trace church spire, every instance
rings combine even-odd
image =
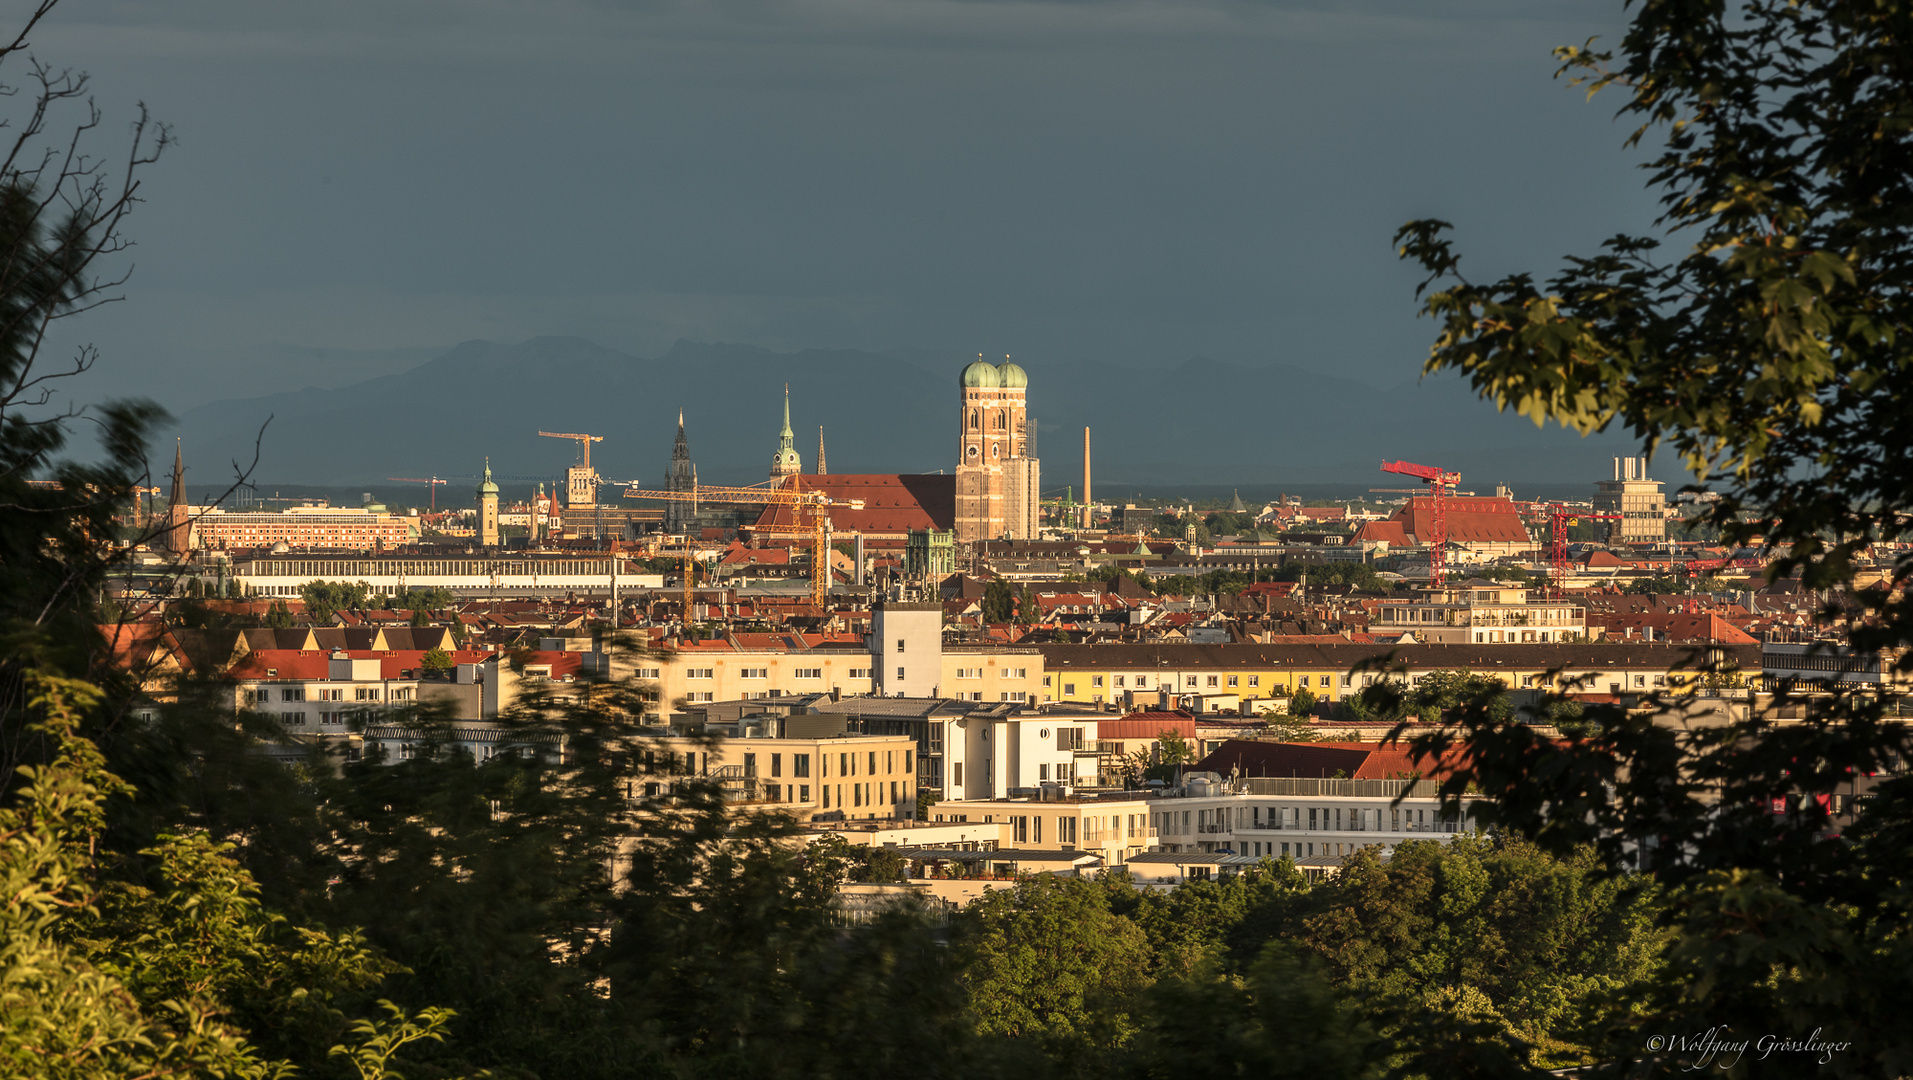
[[[823,429],[821,425],[818,430],[818,450],[816,462],[816,475],[827,475],[827,470]]]
[[[183,458],[183,445],[180,440],[176,440],[176,455],[170,495],[172,501],[181,505],[185,505],[187,501],[185,490]]]
[[[190,509],[185,487],[182,444],[176,440],[176,453],[165,529],[159,534],[158,543],[170,553],[183,554],[189,549],[191,537]]]
[[[783,421],[779,436],[779,446],[774,456],[770,477],[776,479],[801,473],[801,459],[794,447],[794,434],[790,421],[788,384],[785,383]]]

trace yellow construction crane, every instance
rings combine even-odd
[[[831,524],[829,514],[832,509],[863,509],[864,500],[837,500],[820,491],[802,491],[800,474],[789,477],[789,485],[771,488],[755,487],[700,487],[694,481],[689,491],[660,491],[629,488],[623,497],[667,501],[689,501],[695,508],[698,501],[750,505],[788,506],[809,517],[809,525],[751,527],[757,533],[780,535],[810,535],[813,540],[812,592],[813,605],[822,610],[831,581],[830,550]],[[687,535],[685,549],[684,597],[683,610],[688,623],[691,605],[690,540]]]
[[[597,494],[600,481],[590,462],[590,443],[603,441],[605,437],[581,433],[557,433],[540,430],[539,436],[575,440],[579,445],[580,458],[579,463],[569,468],[566,475],[566,504],[569,509],[588,509],[597,506]]]
[[[579,442],[580,461],[579,465],[586,469],[590,469],[590,446],[592,442],[603,442],[605,437],[580,433],[557,433],[540,430],[538,436],[568,439]]]

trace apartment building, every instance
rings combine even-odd
[[[230,668],[232,707],[269,714],[293,734],[344,735],[355,718],[369,718],[420,704],[449,704],[453,720],[490,720],[510,703],[522,677],[494,653],[461,651],[450,654],[454,667],[441,671],[427,670],[422,652],[337,650],[330,653],[284,650],[254,650]]]
[[[1240,780],[1238,791],[1225,793],[1221,781],[1192,780],[1184,787],[1190,794],[1154,800],[1149,817],[1164,852],[1216,852],[1226,850],[1253,857],[1343,859],[1365,846],[1381,845],[1388,852],[1404,840],[1437,838],[1476,831],[1475,800],[1465,800],[1458,815],[1444,814],[1433,781],[1397,779],[1336,779],[1277,777]]]
[[[862,646],[805,634],[735,633],[711,641],[681,641],[641,655],[634,653],[599,654],[587,663],[588,668],[655,684],[656,722],[689,708],[732,700],[762,700],[819,693],[848,698],[879,694],[875,672],[880,664],[920,670],[924,675],[907,677],[911,684],[923,683],[926,692],[906,696],[913,699],[947,698],[965,702],[1026,704],[1040,700],[1043,671],[1041,652],[1031,647],[941,644],[939,631],[904,655],[894,652],[895,632],[879,638],[879,630]],[[880,640],[891,646],[881,657],[868,646]]]
[[[1697,647],[1662,642],[1596,641],[1387,645],[1361,644],[1043,644],[1045,700],[1093,704],[1117,701],[1124,690],[1169,689],[1182,702],[1220,704],[1209,693],[1238,693],[1243,712],[1269,708],[1278,688],[1308,688],[1319,700],[1336,701],[1384,677],[1413,683],[1441,671],[1462,670],[1499,679],[1512,690],[1574,687],[1587,694],[1632,694],[1696,685],[1698,671],[1710,664],[1730,665],[1752,677],[1760,672],[1762,657],[1758,644],[1714,644]],[[1375,670],[1355,671],[1362,664],[1377,665]]]
[[[1100,857],[1107,866],[1120,866],[1131,857],[1156,848],[1156,834],[1150,822],[1152,799],[1139,795],[1065,797],[1053,788],[1042,798],[938,801],[929,808],[931,822],[1006,823],[1000,847],[1010,849],[1080,851]]]
[[[777,809],[811,821],[907,820],[916,817],[916,742],[901,736],[841,734],[819,737],[772,737],[747,735],[710,742],[673,735],[644,741],[636,747],[644,779],[634,782],[633,796],[655,797],[668,791],[673,777],[697,777],[718,780],[732,800]]]
[[[1537,599],[1525,588],[1474,578],[1458,585],[1425,590],[1411,599],[1389,599],[1376,610],[1370,624],[1371,633],[1426,644],[1546,643],[1578,640],[1589,636],[1585,607],[1563,600]]]
[[[312,506],[300,506],[276,512],[250,511],[229,511],[216,507],[189,507],[191,546],[203,548],[267,548],[280,543],[289,547],[370,551],[381,546],[394,547],[416,541],[420,534],[418,518],[389,514],[382,509]]]

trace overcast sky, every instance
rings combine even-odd
[[[1474,275],[1538,267],[1652,216],[1613,107],[1553,80],[1552,46],[1620,33],[1619,2],[949,2],[945,0],[721,0],[713,2],[66,0],[32,43],[44,60],[90,70],[113,138],[143,99],[180,141],[148,175],[147,204],[129,226],[139,264],[125,303],[86,321],[110,392],[150,394],[175,411],[214,399],[348,381],[414,364],[458,341],[569,334],[650,356],[679,338],[797,347],[930,348],[1014,354],[1034,370],[1045,358],[1092,357],[1148,367],[1199,355],[1237,363],[1284,362],[1390,385],[1416,377],[1432,328],[1414,318],[1413,273],[1393,259],[1391,233],[1406,218],[1453,219]]]

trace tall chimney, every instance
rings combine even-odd
[[[1087,529],[1093,525],[1091,489],[1091,443],[1090,428],[1086,426],[1083,435],[1083,503],[1081,527]]]
[[[1621,460],[1618,456],[1613,459],[1613,474],[1612,479],[1617,481],[1622,479],[1622,469]]]

